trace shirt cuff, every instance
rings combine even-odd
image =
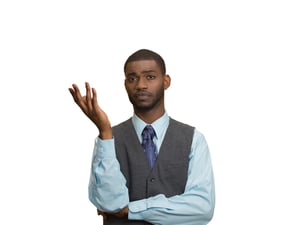
[[[95,141],[96,141],[96,158],[100,159],[111,158],[116,158],[116,156],[114,144],[114,139],[109,139],[103,140],[98,137],[97,137]]]
[[[129,220],[143,220],[144,218],[143,214],[141,213],[147,210],[147,199],[143,199],[145,200],[141,200],[130,202],[128,206],[129,210],[128,217]]]

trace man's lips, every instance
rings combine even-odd
[[[134,97],[138,99],[145,99],[150,97],[151,95],[151,93],[147,92],[139,92],[135,94],[134,93]]]

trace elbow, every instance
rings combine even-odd
[[[202,215],[204,222],[209,223],[212,219],[214,215],[215,207],[215,194],[214,187],[210,193],[209,191],[209,194],[203,197],[203,201],[199,202],[201,203],[202,207],[200,207],[200,211]]]
[[[201,212],[201,216],[203,221],[208,223],[209,222],[211,221],[214,215],[215,204],[214,201],[212,202],[208,202],[206,206],[202,208],[204,209]]]
[[[126,191],[126,188],[123,192],[119,192],[113,193],[112,189],[107,191],[109,192],[101,192],[99,189],[92,185],[89,185],[88,193],[88,197],[91,203],[98,209],[103,212],[107,212],[112,213],[118,212],[124,208],[129,202],[129,197]]]
[[[195,203],[194,212],[192,215],[193,217],[192,219],[195,221],[200,221],[201,224],[208,224],[212,219],[214,215],[215,205],[215,201],[213,197],[212,199],[208,199],[205,201],[199,201],[196,205]]]
[[[207,223],[211,221],[214,215],[214,207],[211,207],[206,213],[205,211],[204,218],[204,219]]]

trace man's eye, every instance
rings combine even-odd
[[[150,80],[156,79],[154,78],[157,76],[152,75],[147,75],[147,79]]]
[[[126,79],[130,82],[136,81],[137,79],[138,78],[131,76],[133,77],[129,77]]]

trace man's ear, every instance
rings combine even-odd
[[[165,90],[169,88],[171,83],[171,77],[170,76],[166,74],[164,78],[164,88]]]

